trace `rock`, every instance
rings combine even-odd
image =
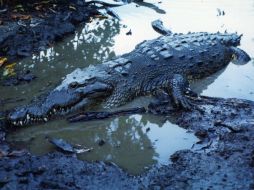
[[[98,141],[98,145],[101,146],[103,146],[106,142],[102,139]]]

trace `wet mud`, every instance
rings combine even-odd
[[[88,21],[91,17],[98,13],[98,11],[82,1],[78,1],[72,0],[70,4],[68,3],[61,3],[57,4],[55,10],[50,7],[45,8],[46,12],[43,13],[36,11],[30,7],[29,14],[2,13],[0,17],[3,23],[0,27],[0,57],[7,57],[10,62],[16,60],[20,58],[26,57],[38,52],[44,50],[48,47],[53,45],[57,41],[61,40],[65,36],[68,34],[74,33],[75,27],[82,22]]]
[[[9,63],[13,62],[40,52],[50,47],[58,41],[62,40],[66,35],[74,33],[76,28],[79,24],[87,22],[95,15],[99,15],[98,9],[89,5],[82,1],[73,0],[69,2],[59,2],[52,5],[51,1],[39,4],[33,2],[30,4],[24,4],[21,12],[14,10],[15,6],[9,5],[4,12],[0,13],[0,58],[3,57],[7,58]],[[0,79],[0,85],[5,86],[12,86],[30,82],[36,78],[30,71],[26,71],[26,73],[19,71],[15,71],[16,75],[12,76],[2,77]]]
[[[155,166],[142,175],[137,176],[133,176],[122,170],[116,164],[100,162],[90,163],[78,160],[75,154],[52,153],[42,156],[34,156],[27,153],[20,154],[3,153],[6,152],[13,152],[12,148],[4,141],[3,131],[1,134],[1,140],[0,183],[1,189],[103,189],[211,189],[254,189],[254,121],[253,117],[254,107],[254,103],[251,101],[236,99],[227,99],[203,97],[199,99],[191,100],[196,104],[199,109],[191,111],[172,110],[168,104],[162,104],[149,111],[155,114],[164,114],[165,119],[170,119],[180,126],[187,129],[196,135],[200,140],[189,150],[184,150],[178,151],[171,156],[171,164],[162,166]]]

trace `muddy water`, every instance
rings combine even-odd
[[[17,63],[20,69],[30,70],[38,76],[37,80],[28,85],[0,88],[1,98],[13,97],[26,98],[23,102],[5,105],[4,109],[10,108],[28,102],[34,97],[53,88],[62,80],[64,76],[79,67],[85,67],[91,64],[97,64],[118,55],[131,51],[139,42],[159,36],[150,26],[151,21],[159,18],[174,32],[202,31],[215,32],[219,31],[238,32],[244,34],[241,47],[253,57],[254,53],[254,29],[251,24],[254,19],[254,1],[248,0],[241,1],[203,0],[184,1],[170,0],[164,0],[161,4],[157,1],[147,0],[146,3],[132,4],[113,9],[123,19],[119,21],[110,18],[102,20],[95,19],[89,24],[80,28],[74,35],[70,36],[64,41],[50,48],[46,51]],[[133,115],[107,120],[73,124],[69,124],[63,120],[55,121],[42,125],[20,129],[8,137],[9,140],[26,147],[36,154],[44,154],[55,149],[45,140],[45,136],[62,138],[72,143],[94,148],[92,152],[79,155],[81,159],[92,161],[98,160],[111,161],[132,173],[137,174],[153,164],[165,164],[169,162],[169,156],[177,150],[190,148],[198,140],[193,134],[175,125],[170,118],[147,115]],[[231,64],[224,70],[206,79],[193,83],[193,89],[198,93],[211,96],[244,98],[245,99],[254,100],[254,64],[251,60],[248,64],[241,66]],[[134,102],[130,106],[142,105],[148,102],[146,98]],[[102,147],[97,144],[100,140],[106,141]],[[225,15],[219,15],[219,10],[224,11]],[[125,35],[130,29],[133,35]]]

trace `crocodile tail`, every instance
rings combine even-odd
[[[158,19],[159,20],[154,20],[151,24],[153,29],[160,34],[164,35],[164,36],[168,35],[172,35],[172,31],[168,29],[165,27],[164,26],[162,21]]]
[[[232,62],[237,65],[243,65],[247,63],[251,60],[250,56],[244,51],[242,49],[235,47],[231,47],[231,49],[233,52],[233,58]]]

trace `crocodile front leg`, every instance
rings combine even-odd
[[[172,97],[174,101],[174,102],[177,106],[181,106],[185,109],[191,110],[193,107],[193,106],[190,101],[189,101],[185,95],[187,93],[190,91],[191,91],[189,87],[189,83],[188,82],[183,76],[178,74],[174,74],[172,79],[170,81],[170,86],[172,93]]]
[[[181,107],[185,109],[191,109],[194,107],[193,106],[186,96],[187,94],[191,96],[196,93],[191,91],[188,81],[181,75],[179,74],[175,74],[171,77],[167,76],[161,76],[157,78],[150,82],[150,84],[143,89],[147,93],[151,93],[157,97],[158,97],[158,94],[162,94],[163,91],[163,96],[165,101],[165,93],[169,94],[168,95],[168,98],[172,98],[174,105],[175,103],[177,107]]]

